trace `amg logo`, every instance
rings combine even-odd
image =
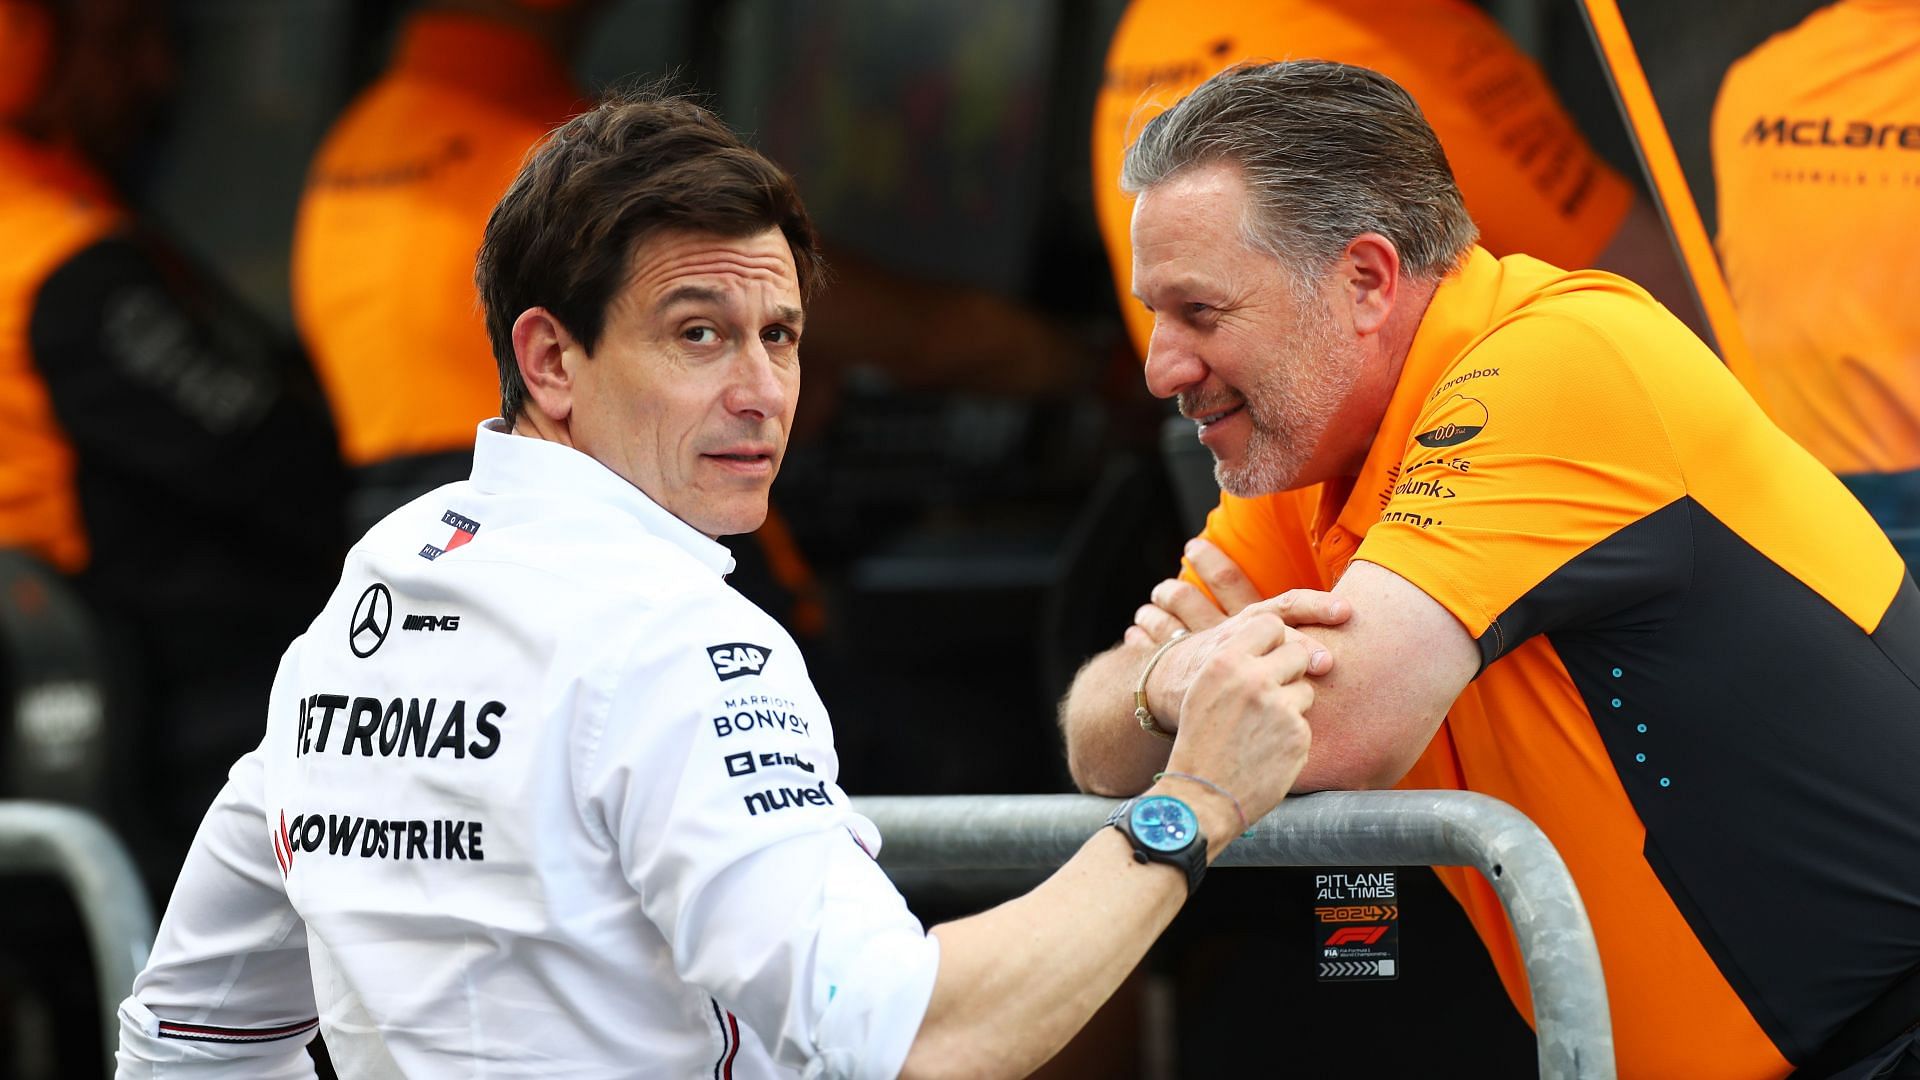
[[[832,805],[833,801],[827,791],[825,781],[821,781],[812,787],[777,787],[745,796],[743,802],[751,816],[757,816],[762,812],[770,813],[794,807]]]
[[[1905,150],[1920,150],[1920,123],[1877,123],[1857,120],[1843,121],[1830,117],[1816,118],[1763,117],[1757,118],[1741,140],[1746,143],[1857,148],[1882,148],[1892,143]]]
[[[745,675],[758,674],[769,659],[771,650],[759,645],[741,642],[735,642],[706,647],[716,674],[720,680],[725,681]]]
[[[403,621],[403,629],[411,631],[458,631],[461,617],[457,615],[433,616],[435,615],[407,614]]]

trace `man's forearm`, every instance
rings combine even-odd
[[[1079,671],[1061,706],[1060,717],[1071,774],[1080,789],[1096,794],[1118,796],[1137,794],[1151,784],[1153,773],[1164,768],[1172,744],[1142,731],[1134,717],[1133,690],[1141,669],[1151,655],[1151,647],[1124,642],[1088,661]]]
[[[1124,836],[1108,827],[1092,837],[1068,863],[1032,892],[983,913],[934,928],[941,945],[940,970],[928,1012],[901,1075],[906,1080],[934,1077],[1024,1076],[1046,1061],[1083,1025],[1124,980],[1184,903],[1188,891],[1183,873],[1170,865],[1137,863]],[[1173,793],[1192,804],[1215,855],[1238,833],[1237,823],[1226,805],[1184,788]]]

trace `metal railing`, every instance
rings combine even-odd
[[[1541,1080],[1611,1080],[1615,1075],[1610,1018],[1599,957],[1582,901],[1560,855],[1534,824],[1516,809],[1490,797],[1464,792],[1325,793],[1288,800],[1227,849],[1216,866],[1319,866],[1425,864],[1475,867],[1484,875],[1504,905],[1521,951],[1532,993]],[[131,861],[118,839],[90,815],[65,807],[31,802],[0,802],[0,870],[57,875],[70,886],[87,932],[97,978],[108,1067],[117,1041],[117,1006],[146,960],[154,935],[154,918]],[[1086,796],[1051,796],[861,797],[855,808],[873,819],[885,835],[880,861],[889,870],[1047,870],[1067,860],[1105,820],[1114,801]]]
[[[148,899],[130,858],[120,840],[93,816],[67,807],[27,801],[0,801],[0,871],[51,875],[61,878],[71,891],[88,938],[101,1008],[107,1075],[113,1074],[113,1056],[118,1040],[117,1008],[148,959],[156,928]]]
[[[1615,1072],[1611,1025],[1602,969],[1585,907],[1558,851],[1529,819],[1505,802],[1467,791],[1327,792],[1288,800],[1225,850],[1215,866],[1447,865],[1477,867],[1504,904],[1524,961],[1532,997],[1541,1080],[1612,1080]],[[878,824],[884,840],[879,861],[888,870],[1001,870],[1052,869],[1070,858],[1105,820],[1115,801],[1077,794],[1029,796],[859,797],[854,807]]]

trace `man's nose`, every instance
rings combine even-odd
[[[778,364],[763,341],[756,339],[741,350],[735,361],[726,399],[728,411],[758,419],[776,418],[785,415],[788,403],[797,388],[791,385],[792,380],[784,378]]]
[[[1145,383],[1150,392],[1159,398],[1169,398],[1204,380],[1208,373],[1207,366],[1177,331],[1157,320],[1150,341],[1144,368]]]

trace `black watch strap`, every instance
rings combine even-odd
[[[1119,830],[1128,840],[1133,850],[1135,860],[1142,863],[1159,862],[1182,869],[1186,873],[1189,897],[1197,889],[1207,869],[1207,842],[1191,809],[1181,800],[1168,796],[1144,796],[1126,800],[1116,806],[1107,819],[1107,824]],[[1149,843],[1136,834],[1133,825],[1133,809],[1145,799],[1162,799],[1179,805],[1193,821],[1190,838],[1183,847],[1167,850]]]

